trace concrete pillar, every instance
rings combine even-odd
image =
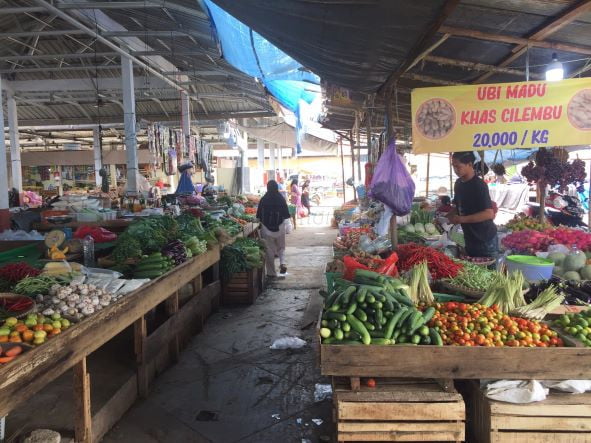
[[[190,148],[190,134],[191,136],[190,127],[190,102],[189,95],[185,92],[181,92],[181,127],[183,139],[184,147],[185,147],[184,151],[189,152]],[[182,160],[194,160],[191,158],[187,159]]]
[[[129,193],[133,194],[137,193],[137,179],[138,169],[137,150],[135,105],[134,86],[133,65],[130,58],[123,56],[121,57],[122,75],[122,83],[124,116],[125,140],[127,167],[127,189]]]
[[[283,146],[278,146],[278,156],[277,167],[280,171],[281,175],[283,172],[282,173],[283,167]]]
[[[242,183],[241,184],[241,192],[245,193],[250,191],[250,181],[248,163],[248,136],[247,132],[243,132],[238,141],[241,155],[239,162],[239,166],[241,170]]]
[[[2,231],[10,228],[10,215],[9,210],[8,187],[8,172],[7,165],[6,148],[4,130],[0,130],[0,135],[0,231]],[[4,123],[3,107],[1,106],[2,100],[2,80],[0,76],[0,121],[3,129]]]
[[[20,143],[18,131],[18,122],[16,102],[12,93],[13,92],[8,92],[7,97],[7,103],[8,119],[10,143],[11,157],[12,187],[17,189],[19,194],[21,194],[23,190],[22,181],[22,173],[21,158]]]
[[[270,170],[271,170],[275,171],[276,167],[276,146],[278,146],[274,143],[269,143],[270,153]]]
[[[102,167],[101,149],[100,142],[100,131],[98,127],[93,128],[93,149],[94,159],[95,181],[96,187],[100,187],[102,182],[102,178],[100,177],[99,172]]]
[[[265,144],[264,140],[260,139],[257,139],[257,166],[260,172],[264,170],[265,158]]]

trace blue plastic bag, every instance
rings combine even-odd
[[[389,143],[387,150],[378,161],[371,184],[371,196],[389,207],[395,216],[402,216],[410,213],[415,190],[415,185],[400,156],[397,152],[395,146],[395,139]]]

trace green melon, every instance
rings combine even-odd
[[[579,272],[580,274],[582,279],[585,280],[591,280],[591,265],[585,265]]]
[[[556,266],[562,266],[563,263],[567,255],[561,252],[553,252],[548,255],[548,259],[553,261]]]
[[[581,278],[578,272],[574,271],[569,271],[565,273],[564,272],[563,278],[566,280],[576,281],[580,281],[581,279]]]
[[[583,267],[586,263],[586,256],[584,252],[578,251],[579,252],[572,253],[567,256],[564,261],[563,266],[566,271],[577,271]]]

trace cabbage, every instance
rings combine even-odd
[[[425,228],[423,224],[421,223],[416,223],[414,226],[415,232],[419,233],[423,233],[425,232]]]
[[[406,232],[413,233],[415,232],[415,227],[411,224],[407,224],[409,225],[404,226],[404,228],[403,228]]]
[[[426,233],[433,235],[438,233],[438,232],[434,224],[430,223],[426,223],[428,224],[425,224],[425,229]]]

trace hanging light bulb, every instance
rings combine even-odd
[[[552,58],[552,62],[548,66],[546,70],[545,76],[547,81],[561,81],[564,77],[564,71],[562,63],[558,61],[557,54],[553,52]]]

